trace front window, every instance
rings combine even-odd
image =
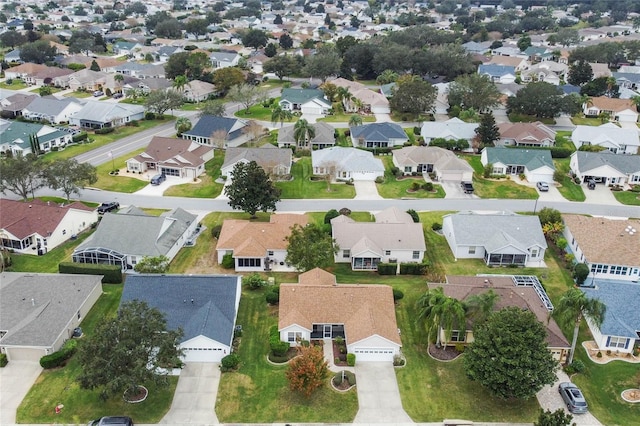
[[[420,258],[420,251],[413,251],[412,255],[412,259],[416,260]]]
[[[290,342],[294,342],[301,341],[302,339],[302,333],[300,332],[288,332],[287,335],[287,341]]]
[[[595,274],[604,274],[608,273],[608,265],[600,264],[592,264],[591,267],[591,272]]]
[[[259,258],[239,258],[238,261],[238,266],[241,267],[261,267],[261,259]]]
[[[613,265],[610,269],[610,274],[619,275],[627,275],[628,269],[626,266],[617,266]]]
[[[391,254],[391,250],[385,250],[385,254],[386,256],[390,256]]]
[[[464,342],[465,340],[466,332],[464,331],[456,330],[452,330],[451,332],[451,336],[450,341],[453,342]]]
[[[412,172],[412,167],[410,166],[405,166],[404,168],[404,172],[408,173]]]
[[[476,247],[474,246],[472,246],[468,248],[468,254],[475,254],[476,252]]]
[[[609,340],[607,347],[618,348],[626,348],[627,346],[627,341],[628,339],[624,337],[610,337]]]
[[[350,258],[350,250],[346,249],[344,250],[343,251],[343,258]]]

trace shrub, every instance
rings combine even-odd
[[[58,367],[65,364],[68,359],[76,352],[77,346],[77,340],[67,340],[60,350],[51,354],[43,356],[40,360],[40,365],[45,369],[49,369]]]
[[[345,207],[340,209],[339,212],[341,215],[350,216],[351,212],[351,210]]]
[[[217,239],[219,238],[222,226],[223,225],[217,224],[219,225],[215,225],[211,230],[211,236]]]
[[[455,350],[460,353],[464,352],[465,349],[465,345],[461,343],[456,343],[455,346]]]
[[[394,167],[391,168],[391,173],[395,176],[399,176],[401,173],[399,168],[394,166]]]
[[[247,285],[250,289],[255,290],[264,287],[267,283],[261,276],[256,273],[253,274],[248,276],[243,277],[242,279],[243,283]]]
[[[378,266],[378,274],[381,275],[395,275],[397,270],[397,264],[395,263],[379,263]]]
[[[103,128],[97,129],[93,132],[96,134],[107,134],[111,133],[115,131],[115,128],[113,127],[105,127]]]
[[[422,189],[429,192],[433,191],[433,189],[434,187],[432,182],[424,182],[426,183],[422,184]]]
[[[233,254],[232,253],[228,253],[223,256],[223,258],[221,266],[226,269],[233,269],[235,266],[235,262],[233,258]]]
[[[233,353],[231,353],[221,359],[221,364],[220,368],[222,372],[226,372],[234,370],[238,367],[240,359],[239,358],[237,354]]]
[[[275,325],[270,328],[270,335],[269,342],[271,351],[274,355],[278,357],[282,357],[286,356],[287,351],[289,350],[290,346],[289,342],[285,342],[280,340],[280,335],[278,329],[276,325]]]
[[[611,350],[607,350],[606,353],[609,357],[611,354]]]
[[[414,223],[419,223],[420,221],[420,219],[418,214],[414,209],[410,209],[405,212],[410,215]]]
[[[405,361],[400,354],[395,354],[393,358],[393,365],[396,366],[403,366],[405,365]]]
[[[419,126],[415,126],[413,129],[414,135],[419,136],[421,135],[421,127]]]
[[[337,210],[333,209],[330,209],[325,215],[324,220],[324,224],[330,224],[331,219],[332,219],[339,216],[340,214]]]
[[[144,116],[145,120],[151,120],[155,119],[156,115],[154,112],[148,111],[146,111]]]
[[[419,182],[415,181],[413,182],[412,183],[410,188],[412,191],[416,191],[420,190],[421,186],[421,184]]]
[[[72,136],[72,141],[75,142],[80,142],[86,140],[88,136],[87,132],[84,132],[84,131]]]
[[[602,356],[603,356],[601,351],[598,351],[596,355],[597,358],[602,358]]]
[[[264,295],[267,303],[271,305],[277,305],[279,302],[279,287],[274,287]]]
[[[310,341],[306,340],[301,340],[300,342],[300,346],[307,348],[310,347]]]
[[[576,265],[574,269],[573,276],[576,281],[577,285],[582,285],[585,281],[590,272],[590,270],[587,264],[585,263],[580,263]]]
[[[421,263],[410,263],[400,263],[400,275],[423,275],[426,270],[426,265]]]
[[[576,359],[570,365],[570,366],[576,374],[577,373],[581,373],[585,371],[586,367],[583,361]]]
[[[347,365],[350,366],[355,366],[356,360],[356,355],[352,353],[348,353],[347,356]]]
[[[115,284],[123,282],[122,271],[118,265],[94,264],[90,264],[67,262],[63,262],[58,265],[59,273],[72,274],[103,275],[102,282],[104,284],[110,283]]]
[[[561,158],[567,158],[572,154],[572,150],[570,148],[558,147],[552,147],[548,149],[550,149],[552,158],[560,159]]]
[[[631,189],[632,192],[640,193],[640,185],[633,185]]]
[[[395,289],[391,290],[393,291],[393,295],[394,301],[397,301],[403,299],[404,295],[404,294],[401,290],[393,288]]]
[[[2,353],[0,353],[0,368],[1,368],[5,367],[8,363],[8,359],[6,354]]]
[[[491,163],[489,163],[485,165],[483,169],[483,176],[484,178],[488,178],[491,177],[493,170],[493,164]]]
[[[431,225],[431,229],[434,231],[438,231],[442,229],[442,224],[438,223],[439,222],[435,222]]]
[[[384,183],[384,177],[380,176],[378,176],[377,178],[376,176],[375,183],[380,184]]]

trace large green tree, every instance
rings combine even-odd
[[[590,321],[598,327],[601,326],[605,316],[606,307],[600,300],[589,298],[584,292],[577,288],[572,288],[563,295],[556,307],[554,311],[554,317],[562,324],[568,326],[573,324],[574,330],[572,340],[571,351],[566,364],[571,364],[573,360],[580,325],[584,317],[588,317]]]
[[[266,93],[261,87],[250,84],[244,83],[243,84],[235,85],[230,88],[228,92],[228,98],[232,101],[241,103],[245,108],[245,112],[249,112],[250,107],[262,101],[266,98]]]
[[[427,333],[429,343],[434,333],[436,336],[436,345],[441,346],[441,332],[444,332],[445,338],[445,347],[451,336],[452,330],[456,327],[466,328],[465,317],[465,309],[464,305],[461,301],[445,295],[441,286],[434,289],[430,289],[419,298],[416,304],[418,311],[417,322],[423,325]]]
[[[299,65],[297,60],[291,56],[287,55],[280,56],[275,56],[264,63],[263,68],[266,73],[274,73],[281,81],[285,77],[294,74],[299,71]]]
[[[8,156],[0,160],[0,191],[4,194],[9,191],[21,196],[25,201],[29,198],[29,194],[33,195],[35,191],[45,185],[45,181],[42,177],[42,163],[38,160],[36,156],[30,154],[26,155],[19,154],[15,156]]]
[[[323,82],[330,76],[336,75],[339,71],[342,60],[337,49],[331,46],[324,46],[314,55],[306,58],[304,70],[305,74],[311,77],[320,78]]]
[[[221,117],[225,115],[225,104],[222,100],[218,99],[212,99],[214,100],[209,100],[202,104],[200,111],[198,113],[198,117],[202,117],[204,115],[209,115]]]
[[[534,82],[529,84],[518,92],[515,96],[509,97],[507,101],[507,107],[510,112],[535,116],[539,118],[552,118],[557,116],[561,113],[569,110],[568,106],[563,98],[564,96],[560,88],[546,82]]]
[[[234,166],[232,174],[232,183],[226,186],[224,190],[226,195],[229,199],[229,204],[233,209],[242,210],[249,213],[253,219],[257,211],[275,211],[277,202],[280,200],[280,190],[274,186],[271,180],[266,173],[254,160],[248,163],[239,162]]]
[[[495,84],[490,80],[488,76],[475,73],[458,76],[449,86],[448,91],[448,101],[451,107],[458,106],[462,109],[467,109],[472,108],[477,111],[482,112],[492,108],[498,104],[501,95]]]
[[[56,48],[50,45],[50,42],[45,40],[40,40],[30,43],[22,44],[20,51],[20,59],[24,62],[30,62],[40,64],[53,61],[57,53]]]
[[[329,373],[328,364],[324,357],[322,347],[318,346],[312,346],[308,347],[300,347],[300,355],[291,360],[285,374],[289,382],[290,390],[301,392],[305,397],[309,398],[315,390],[323,386]]]
[[[334,239],[332,239],[330,234],[316,224],[309,224],[303,227],[295,224],[291,230],[291,234],[286,238],[288,242],[286,262],[294,266],[297,271],[304,272],[317,267],[324,268],[332,264],[339,249]]]
[[[252,47],[257,50],[261,47],[266,46],[269,38],[266,32],[262,30],[256,29],[250,29],[244,33],[241,38],[242,42],[245,47]]]
[[[180,108],[184,103],[183,95],[175,90],[154,90],[149,93],[145,102],[145,106],[148,110],[162,116],[166,111]]]
[[[581,60],[573,64],[569,68],[568,79],[568,83],[576,86],[580,86],[591,81],[593,77],[593,73],[591,65],[587,61]]]
[[[556,379],[555,371],[558,366],[547,346],[545,327],[531,311],[523,310],[518,307],[507,307],[490,315],[488,319],[474,328],[474,341],[467,347],[463,361],[466,374],[471,380],[478,381],[494,395],[506,399],[513,398],[526,399],[534,396],[543,386],[553,384]]]
[[[224,95],[229,91],[231,87],[236,85],[243,84],[245,80],[245,78],[242,72],[239,68],[233,67],[226,67],[221,69],[215,70],[213,74],[213,82],[218,92]]]
[[[169,267],[170,262],[169,258],[163,255],[158,256],[145,256],[139,261],[138,261],[134,267],[134,271],[140,273],[154,273],[158,274],[167,272]]]
[[[196,37],[196,41],[201,36],[206,35],[208,31],[207,27],[208,23],[206,19],[192,19],[185,24],[185,31],[192,34]]]
[[[560,408],[553,412],[549,410],[541,410],[538,418],[536,422],[534,422],[534,426],[568,426],[572,424],[571,421],[573,419],[573,415],[566,413],[564,409]],[[574,426],[577,424],[573,423]]]
[[[419,78],[411,78],[404,81],[398,81],[396,86],[393,91],[393,95],[389,103],[392,111],[401,113],[420,114],[427,112],[431,112],[436,98],[436,91],[435,87]]]
[[[480,143],[480,149],[487,146],[494,146],[495,141],[500,140],[500,132],[492,112],[491,111],[487,113],[482,115],[479,126],[475,130]]]
[[[97,172],[95,167],[88,163],[80,163],[74,159],[57,159],[47,165],[44,171],[44,176],[50,189],[61,190],[69,202],[71,193],[79,194],[81,189],[88,185],[95,183],[97,180]]]
[[[80,343],[78,350],[78,361],[81,366],[79,380],[80,386],[85,389],[99,389],[101,397],[105,400],[126,390],[133,391],[140,385],[154,383],[158,385],[168,385],[167,373],[159,367],[177,364],[181,355],[178,346],[183,330],[168,330],[166,320],[163,313],[138,300],[123,303],[115,317],[105,316],[98,324],[94,332]]]

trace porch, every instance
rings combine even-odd
[[[515,265],[523,267],[526,265],[527,260],[527,256],[524,254],[495,253],[485,252],[484,259],[485,263],[489,266],[506,266]]]

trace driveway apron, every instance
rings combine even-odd
[[[165,424],[218,424],[219,422],[215,413],[215,407],[220,377],[219,363],[188,363],[182,370],[169,412],[163,418],[160,423]]]
[[[377,190],[376,182],[372,181],[354,181],[354,185],[356,193],[355,199],[374,200],[382,199]]]
[[[363,362],[355,364],[359,409],[353,423],[414,423],[403,409],[396,377],[393,365],[388,362]]]
[[[10,361],[5,368],[0,368],[0,425],[6,425],[15,424],[16,420],[16,412],[18,407],[42,371],[42,367],[37,362],[15,361]],[[55,410],[55,402],[52,402],[51,410]]]
[[[558,391],[558,384],[561,382],[569,382],[571,381],[565,372],[560,369],[557,373],[557,381],[551,386],[546,386],[536,394],[540,407],[545,410],[555,411],[558,409],[564,409],[565,413],[569,413]],[[585,414],[577,414],[573,415],[572,424],[576,424],[578,426],[602,426],[602,423],[597,420],[590,412]]]

